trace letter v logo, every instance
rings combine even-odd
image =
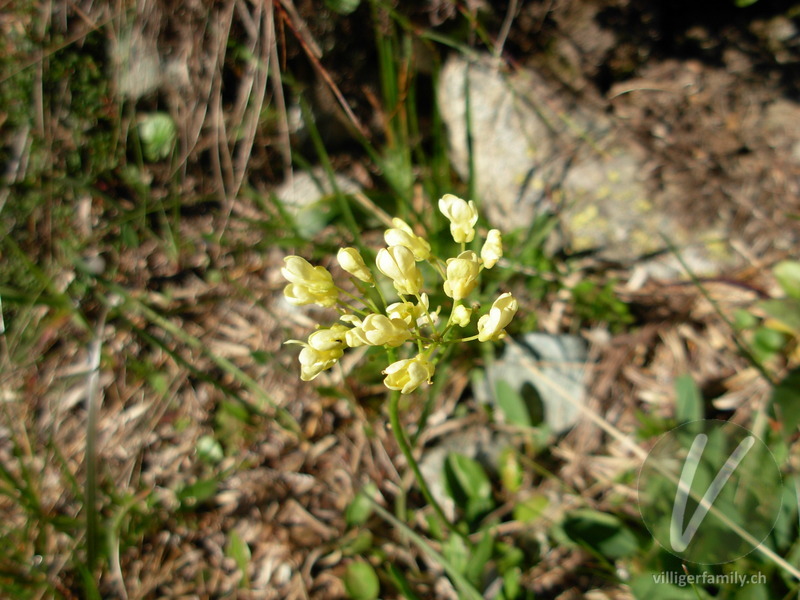
[[[670,543],[674,551],[683,552],[689,545],[717,497],[739,464],[755,443],[755,437],[750,435],[742,439],[718,472],[703,496],[684,531],[683,526],[687,504],[696,472],[708,439],[707,434],[698,434],[693,441],[682,470],[673,506],[672,517],[670,525]]]

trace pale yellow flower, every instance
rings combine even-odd
[[[503,255],[502,239],[501,232],[496,229],[492,229],[488,232],[486,240],[481,250],[481,258],[486,269],[491,269]]]
[[[483,342],[502,339],[505,334],[504,328],[510,323],[518,309],[518,303],[511,293],[504,293],[497,298],[490,309],[489,313],[481,317],[478,322],[478,341]]]
[[[423,284],[422,274],[417,266],[412,251],[403,246],[392,246],[379,251],[376,260],[377,267],[382,273],[391,279],[398,294],[409,295],[418,295]]]
[[[339,360],[343,354],[343,349],[334,349],[323,351],[318,350],[307,344],[301,351],[299,357],[301,368],[301,380],[306,381],[310,381],[317,377],[321,372],[330,368]]]
[[[284,294],[288,302],[295,305],[303,305],[315,303],[323,307],[332,307],[338,299],[338,291],[329,272],[322,266],[315,267],[299,256],[288,256],[284,258],[285,265],[281,270],[282,276],[290,282],[284,289]]]
[[[388,306],[386,310],[387,316],[392,319],[398,318],[403,320],[411,328],[415,322],[418,327],[423,327],[438,322],[438,309],[434,312],[429,312],[429,299],[427,293],[421,293],[419,302],[415,303],[407,301],[394,303]]]
[[[398,390],[403,394],[408,394],[414,391],[424,382],[430,383],[434,372],[434,368],[431,362],[421,355],[418,355],[412,359],[406,359],[395,362],[388,366],[383,372],[386,376],[384,380],[384,385],[388,388],[394,390]]]
[[[460,243],[467,243],[473,240],[475,233],[474,227],[478,218],[478,213],[473,201],[468,202],[452,194],[445,194],[438,202],[440,211],[449,219],[451,233],[455,242]]]
[[[372,273],[367,267],[361,255],[357,249],[349,247],[339,249],[337,259],[342,269],[366,283],[371,283],[374,281]]]
[[[443,286],[446,295],[456,300],[460,300],[467,296],[477,285],[477,279],[480,269],[480,267],[476,253],[469,250],[461,253],[455,258],[448,259],[446,271],[446,279]]]
[[[468,308],[462,304],[458,304],[453,310],[451,318],[452,322],[463,328],[469,324],[472,314],[472,309]]]
[[[284,343],[291,344],[298,344],[303,346],[299,356],[299,360],[301,367],[301,380],[306,381],[313,380],[323,371],[332,367],[342,356],[345,346],[344,338],[348,328],[342,325],[336,324],[329,328],[321,328],[309,335],[308,342],[304,342],[296,340],[290,340]]]
[[[412,336],[408,326],[404,320],[397,318],[391,319],[385,315],[377,314],[369,314],[359,325],[347,331],[346,340],[348,346],[353,347],[364,345],[397,347],[401,345]]]
[[[310,334],[308,340],[308,345],[315,349],[322,352],[337,349],[342,349],[345,343],[345,335],[350,329],[340,324],[335,324],[328,328],[321,328]]]
[[[416,235],[408,224],[400,218],[395,218],[391,220],[394,227],[386,230],[384,236],[387,246],[402,246],[407,248],[413,252],[416,261],[427,260],[430,256],[430,246],[428,242],[421,237]]]

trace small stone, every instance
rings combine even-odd
[[[312,237],[322,229],[328,222],[331,209],[331,201],[335,192],[327,173],[320,167],[310,172],[302,171],[294,173],[292,177],[274,190],[274,194],[285,209],[293,216],[300,235],[308,239]],[[360,191],[360,186],[353,180],[343,175],[336,173],[334,177],[336,186],[341,193],[350,194]]]

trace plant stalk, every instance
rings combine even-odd
[[[466,540],[466,537],[459,531],[456,528],[446,516],[437,500],[433,496],[428,485],[423,476],[406,437],[399,416],[399,400],[401,395],[399,391],[392,391],[389,404],[389,417],[393,435],[400,449],[413,473],[422,494],[428,504],[432,506],[437,516],[451,532]]]

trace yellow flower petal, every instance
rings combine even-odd
[[[342,269],[364,282],[369,283],[373,283],[373,275],[367,267],[361,255],[357,249],[349,247],[339,249],[337,255],[337,259]]]
[[[332,307],[338,299],[338,291],[329,272],[323,267],[319,266],[315,267],[299,256],[288,256],[284,258],[285,265],[281,270],[282,275],[290,282],[283,291],[288,302],[295,305],[304,305],[314,303],[324,307]]]
[[[477,278],[480,271],[480,267],[477,256],[473,251],[464,251],[455,258],[447,260],[446,279],[444,283],[444,290],[447,295],[455,300],[460,300],[466,297],[477,285]]]
[[[451,235],[456,243],[467,243],[473,240],[475,233],[474,227],[478,218],[478,213],[473,201],[468,202],[452,194],[445,194],[438,202],[440,211],[447,217],[450,222]]]
[[[491,269],[503,255],[502,238],[500,231],[496,229],[493,229],[488,232],[486,240],[481,250],[481,258],[486,269]]]
[[[394,390],[399,390],[403,394],[408,394],[414,391],[424,382],[430,383],[434,372],[433,364],[421,355],[419,355],[412,359],[408,359],[400,360],[388,366],[383,372],[387,376],[384,380],[384,385],[388,388]]]
[[[395,217],[392,221],[394,227],[386,230],[384,234],[384,238],[387,246],[402,246],[407,248],[413,252],[416,261],[426,260],[430,258],[430,246],[428,242],[421,237],[416,235],[408,224],[403,220]]]
[[[501,339],[505,334],[504,328],[510,323],[518,309],[518,303],[511,293],[505,293],[497,298],[490,309],[489,313],[481,317],[478,322],[478,340],[482,342]]]
[[[418,268],[413,253],[409,249],[403,246],[392,246],[379,251],[376,260],[377,267],[381,272],[392,280],[395,288],[399,294],[408,295],[418,295],[423,284],[422,274]]]

